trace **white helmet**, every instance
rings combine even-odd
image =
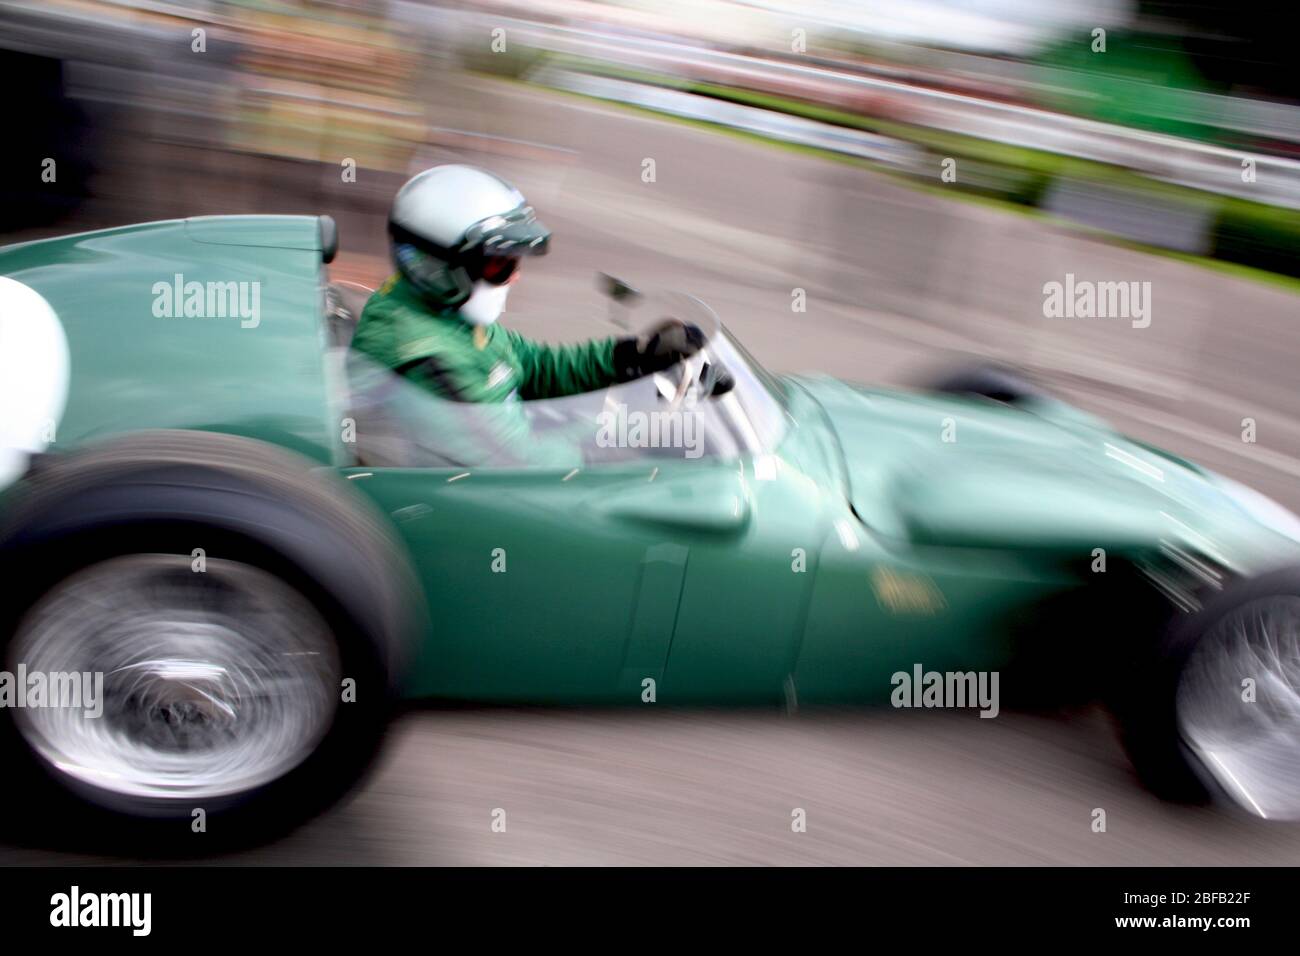
[[[520,256],[545,254],[550,232],[541,224],[519,190],[493,174],[472,166],[451,164],[432,167],[409,180],[396,195],[388,223],[396,268],[424,295],[443,308],[457,308],[469,299],[477,280],[500,286],[514,274]]]

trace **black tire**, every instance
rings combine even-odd
[[[991,363],[983,363],[955,370],[939,376],[928,386],[929,390],[940,393],[976,397],[1011,405],[1046,398],[1046,393],[1014,369]]]
[[[314,751],[282,776],[248,790],[205,799],[206,833],[192,829],[194,800],[125,795],[69,778],[36,753],[20,733],[11,709],[0,709],[0,752],[9,785],[3,789],[3,819],[84,850],[89,845],[140,852],[141,840],[153,851],[188,855],[261,842],[306,820],[332,804],[356,783],[376,756],[408,655],[408,644],[418,630],[418,591],[403,552],[382,515],[313,463],[275,447],[239,437],[201,432],[144,432],[40,465],[17,497],[0,530],[0,572],[7,584],[0,602],[0,654],[9,661],[9,645],[25,616],[50,590],[78,572],[127,555],[189,556],[199,546],[209,558],[237,563],[301,596],[327,626],[337,653],[339,672],[355,681],[355,702],[337,704]]]
[[[1300,598],[1300,568],[1287,568],[1256,577],[1231,582],[1220,592],[1211,594],[1197,612],[1175,615],[1160,641],[1136,657],[1111,702],[1118,721],[1124,746],[1142,782],[1158,796],[1178,803],[1200,804],[1225,797],[1243,808],[1247,804],[1227,793],[1185,740],[1178,702],[1180,684],[1196,651],[1204,642],[1219,639],[1214,629],[1237,611],[1261,601],[1284,597]]]

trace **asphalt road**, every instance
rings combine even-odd
[[[1205,463],[1300,508],[1300,433],[1294,398],[1300,300],[1282,290],[1099,242],[1065,228],[911,189],[862,169],[523,87],[475,84],[444,92],[443,124],[490,135],[471,157],[517,179],[557,234],[552,256],[530,266],[512,295],[507,321],[530,334],[566,339],[608,332],[591,274],[601,268],[642,284],[690,291],[710,301],[759,359],[778,370],[820,370],[856,380],[902,383],[963,353],[990,354],[1027,364],[1055,389],[1134,434]],[[221,861],[290,864],[1294,864],[1300,861],[1300,826],[1264,824],[1228,810],[1165,806],[1138,787],[1104,714],[1094,709],[1054,717],[1005,712],[996,720],[918,713],[645,711],[426,710],[398,721],[381,768],[353,800],[277,843]],[[340,271],[364,279],[383,275],[383,204],[395,181],[376,175],[349,187],[284,164],[260,169],[189,155],[181,148],[151,151],[151,215],[260,210],[334,212],[343,227]],[[1154,322],[1144,330],[1120,321],[1053,322],[1042,317],[1042,283],[1065,273],[1154,283]],[[80,857],[0,846],[0,863],[72,862]],[[1242,443],[1240,420],[1257,418],[1259,442]],[[807,313],[790,311],[795,287],[808,294]],[[792,812],[806,810],[807,832],[791,832]],[[1092,832],[1093,809],[1106,810],[1107,832]],[[422,160],[464,156],[433,145]],[[656,182],[641,180],[646,158],[656,159]],[[505,833],[492,830],[496,809],[505,810]],[[99,214],[125,218],[108,201]]]

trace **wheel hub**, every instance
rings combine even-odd
[[[22,736],[49,765],[80,782],[123,795],[194,800],[251,790],[281,777],[305,760],[327,732],[338,704],[341,670],[335,639],[325,621],[297,591],[263,570],[238,562],[209,559],[203,572],[192,571],[188,556],[136,554],[93,565],[57,585],[25,616],[9,649],[9,670],[23,664],[28,674],[80,674],[102,683],[102,714],[93,717],[87,706],[50,706],[15,710],[15,721]]]

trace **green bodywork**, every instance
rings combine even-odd
[[[69,341],[72,383],[52,454],[141,429],[189,428],[241,434],[298,451],[388,514],[427,593],[430,625],[408,679],[409,694],[470,700],[640,703],[651,679],[659,703],[833,702],[887,700],[894,671],[996,669],[1009,662],[1011,624],[1052,597],[1085,586],[1099,548],[1109,561],[1161,569],[1178,555],[1230,575],[1248,575],[1296,561],[1300,545],[1244,510],[1221,478],[1131,441],[1077,410],[1045,399],[1017,407],[945,395],[868,390],[824,378],[775,379],[788,422],[779,444],[761,458],[659,458],[573,468],[496,469],[361,467],[342,438],[341,389],[328,353],[322,317],[325,275],[317,220],[307,217],[231,217],[149,224],[0,248],[0,273],[37,289],[58,313]],[[152,288],[180,273],[187,282],[255,280],[261,283],[261,317],[254,328],[235,318],[157,317]]]
[[[38,290],[59,316],[68,339],[72,381],[53,449],[64,450],[101,437],[147,428],[200,428],[237,433],[282,445],[323,463],[339,462],[337,432],[329,406],[322,352],[325,343],[320,232],[315,218],[236,216],[151,223],[0,248],[0,273]],[[246,328],[240,318],[156,317],[157,284],[174,285],[178,273],[186,283],[258,282],[261,322]]]

